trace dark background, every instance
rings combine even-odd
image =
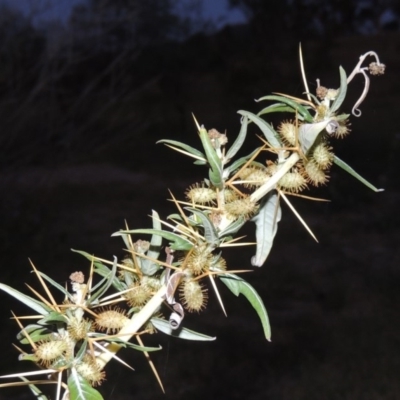
[[[164,350],[153,357],[167,392],[162,395],[142,354],[129,352],[121,356],[137,370],[133,373],[115,363],[107,368],[107,380],[100,389],[106,399],[297,399],[329,399],[374,400],[400,398],[399,369],[400,364],[399,285],[399,216],[397,204],[400,196],[397,161],[400,149],[399,96],[400,41],[398,5],[393,1],[328,1],[324,2],[239,0],[230,2],[246,10],[249,23],[216,29],[205,19],[191,20],[171,12],[169,1],[91,1],[74,9],[64,28],[55,22],[39,27],[16,10],[4,7],[0,11],[0,281],[25,292],[25,282],[40,287],[30,272],[28,256],[40,270],[62,283],[76,270],[88,271],[89,263],[69,249],[80,249],[108,259],[123,256],[122,241],[109,235],[123,227],[125,218],[131,228],[151,227],[150,212],[155,208],[164,219],[172,211],[167,188],[181,199],[188,185],[203,180],[207,170],[155,142],[163,138],[179,140],[199,148],[191,113],[209,129],[226,130],[231,142],[240,129],[238,108],[256,112],[263,107],[252,100],[275,91],[301,97],[303,92],[298,59],[298,43],[302,42],[308,82],[312,91],[317,77],[325,87],[338,87],[340,64],[349,74],[363,52],[376,50],[387,67],[386,75],[372,78],[370,91],[359,118],[352,117],[352,135],[332,144],[337,154],[376,186],[386,188],[384,193],[374,193],[334,166],[329,185],[313,193],[333,200],[323,204],[294,198],[293,202],[320,240],[317,245],[285,206],[273,249],[265,266],[246,276],[265,301],[272,325],[272,343],[265,342],[258,317],[243,297],[237,298],[221,287],[229,318],[224,317],[212,292],[206,312],[186,318],[186,326],[217,337],[211,344],[186,342],[159,335],[148,338],[146,344],[161,344]],[[11,309],[19,315],[27,314],[26,308],[1,293],[0,314],[2,318],[0,374],[33,368],[17,361],[18,352],[11,347],[19,327],[9,319]],[[230,269],[249,268],[253,252],[249,247],[225,253]],[[360,76],[351,83],[343,110],[348,113],[364,87]],[[0,398],[32,399],[27,389],[0,390]],[[259,144],[251,127],[247,152]],[[253,225],[244,230],[251,239]]]

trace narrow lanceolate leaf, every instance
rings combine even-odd
[[[56,288],[72,301],[73,301],[73,295],[68,292],[65,288],[51,278],[45,274],[39,271],[38,270],[39,275]]]
[[[294,112],[296,111],[302,116],[305,121],[309,122],[313,121],[313,117],[312,116],[309,112],[306,107],[300,104],[294,100],[289,98],[277,95],[269,95],[262,97],[255,101],[271,100],[275,100],[288,105],[292,108]]]
[[[219,232],[219,237],[221,238],[232,235],[237,233],[241,227],[245,224],[246,220],[241,216],[240,217],[227,226],[226,228]]]
[[[240,158],[235,161],[228,167],[224,170],[224,176],[228,176],[233,172],[240,168],[243,165],[251,158],[255,155],[255,154],[260,152],[261,147],[257,147],[253,152],[246,156]],[[252,165],[260,165],[258,166],[263,167],[265,166],[261,164],[254,161],[253,160]]]
[[[200,151],[190,146],[180,142],[172,140],[162,139],[164,140],[160,140],[156,143],[162,143],[170,145],[174,147],[180,148],[192,155],[198,160],[206,162],[206,156]]]
[[[97,300],[109,289],[113,282],[116,278],[117,264],[117,259],[114,255],[114,260],[112,269],[111,269],[109,274],[104,277],[98,284],[93,287],[91,291],[91,295],[88,301],[88,304],[95,304]]]
[[[251,220],[256,223],[256,240],[257,244],[256,251],[256,255],[252,257],[251,262],[253,266],[261,267],[269,255],[277,229],[277,225],[281,218],[281,209],[279,203],[278,194],[270,192],[263,201],[259,211]]]
[[[0,290],[4,291],[29,307],[40,314],[44,316],[48,314],[48,313],[52,311],[52,309],[43,303],[22,293],[11,287],[4,284],[0,283]]]
[[[72,251],[82,255],[90,261],[92,262],[95,267],[95,272],[101,276],[105,277],[107,279],[111,277],[112,273],[112,271],[98,260],[98,258],[84,251],[79,250],[71,249]],[[118,278],[114,276],[112,280],[112,284],[117,290],[121,291],[126,289],[126,287],[123,282],[118,279]]]
[[[239,114],[247,117],[258,126],[263,133],[265,137],[269,143],[273,148],[278,148],[282,147],[282,145],[279,139],[279,136],[275,130],[265,121],[261,118],[254,114],[250,112],[242,110],[237,111]]]
[[[259,112],[256,114],[259,116],[269,113],[278,112],[295,112],[292,107],[282,103],[275,103],[263,109]]]
[[[49,400],[49,398],[45,395],[42,392],[38,387],[32,384],[27,385],[35,397],[34,396],[35,400]],[[24,377],[20,377],[21,380],[28,383],[29,381],[28,379]]]
[[[326,120],[320,122],[307,124],[309,123],[302,124],[299,129],[299,140],[301,148],[305,155],[313,145],[320,134],[327,126],[331,122],[330,120]]]
[[[176,250],[189,250],[193,247],[192,243],[183,237],[174,233],[166,231],[151,229],[137,229],[133,230],[115,232],[110,236],[119,236],[122,234],[135,234],[139,233],[146,234],[152,234],[158,235],[170,241],[170,245],[171,249]]]
[[[366,186],[372,190],[376,192],[380,192],[385,190],[383,189],[379,189],[373,185],[365,179],[358,174],[355,170],[342,160],[340,159],[336,156],[334,156],[334,163],[354,177],[364,184]]]
[[[340,72],[340,87],[338,95],[334,101],[333,102],[331,107],[330,108],[331,113],[335,113],[333,112],[337,111],[343,102],[346,96],[347,90],[347,78],[345,70],[340,66],[339,70]]]
[[[265,307],[263,302],[261,298],[254,288],[247,282],[235,274],[226,273],[219,276],[221,280],[231,291],[234,295],[239,296],[239,294],[243,294],[247,299],[256,311],[261,321],[266,339],[269,341],[271,340],[271,330],[268,315]]]
[[[43,325],[32,324],[27,326],[17,334],[17,338],[20,342],[22,344],[30,344],[30,342],[27,338],[27,334],[32,342],[36,342],[47,339],[48,338],[52,336],[54,334],[46,327],[41,326]]]
[[[207,129],[201,128],[199,132],[200,137],[206,156],[208,162],[210,166],[209,177],[212,184],[217,188],[222,189],[223,185],[222,174],[222,165],[221,161],[216,152],[212,144],[208,134]]]
[[[213,247],[217,247],[218,246],[220,242],[219,237],[214,225],[213,224],[205,213],[199,210],[191,208],[185,208],[187,207],[184,208],[196,215],[201,221],[201,226],[203,227],[204,231],[204,238],[206,239],[207,243],[213,246]]]
[[[71,373],[69,377],[67,382],[69,391],[69,400],[103,400],[102,395],[89,384],[89,382],[79,375],[75,368],[71,368]]]
[[[147,256],[152,259],[158,259],[160,252],[162,244],[162,236],[155,234],[151,236],[150,247],[147,253]],[[141,263],[141,268],[144,274],[149,275],[153,275],[159,268],[159,266],[151,260],[142,258]],[[153,229],[158,230],[162,230],[162,226],[160,221],[159,214],[154,210],[152,210]]]
[[[242,146],[245,140],[247,132],[248,120],[247,116],[244,116],[242,120],[242,125],[238,136],[235,141],[229,149],[226,155],[226,160],[228,161],[233,158],[240,149]]]
[[[169,322],[163,319],[153,317],[150,321],[154,326],[158,330],[168,335],[182,339],[188,340],[203,341],[212,341],[216,339],[215,337],[211,337],[207,335],[190,330],[186,328],[181,327],[176,330],[172,329]]]

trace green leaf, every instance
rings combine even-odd
[[[343,102],[346,96],[347,90],[347,78],[345,70],[340,66],[339,68],[340,74],[340,87],[338,95],[333,102],[331,107],[330,108],[330,112],[333,113],[337,110],[338,110],[341,105]]]
[[[153,234],[150,243],[150,247],[146,255],[153,259],[158,259],[160,252],[162,244],[162,237],[159,235]],[[151,276],[161,267],[149,259],[143,259],[141,261],[141,268],[144,274]],[[162,230],[161,222],[160,221],[159,214],[154,210],[152,210],[153,229],[158,230]]]
[[[221,161],[216,152],[212,144],[208,134],[207,130],[201,127],[199,134],[203,147],[205,151],[207,160],[210,166],[209,177],[212,184],[217,188],[222,189],[223,185],[222,174],[222,166]]]
[[[201,220],[202,226],[204,230],[204,236],[208,244],[212,245],[215,249],[216,246],[217,248],[220,243],[219,237],[214,225],[209,219],[207,215],[203,212],[199,210],[193,208],[185,207],[185,209],[191,212],[197,216]]]
[[[269,192],[263,200],[259,212],[251,220],[256,223],[256,240],[257,244],[256,251],[256,255],[252,257],[251,262],[253,266],[261,267],[264,263],[270,252],[277,229],[278,222],[281,220],[281,209],[279,203],[279,198],[277,194],[273,192]]]
[[[334,156],[334,163],[354,177],[364,184],[366,186],[372,190],[376,192],[381,192],[385,190],[383,189],[379,189],[370,183],[365,179],[358,174],[355,170],[346,163],[340,159],[336,156]]]
[[[35,385],[31,384],[28,385],[28,386],[31,391],[34,395],[35,400],[49,400],[47,396],[43,394],[41,390]],[[18,377],[23,381],[25,382],[29,382],[30,381],[26,378],[22,376]]]
[[[221,280],[231,291],[234,295],[239,296],[239,294],[243,294],[247,299],[256,311],[261,321],[266,339],[269,341],[271,340],[271,330],[268,315],[265,307],[263,302],[261,298],[254,288],[247,282],[238,276],[234,274],[225,273],[218,276]]]
[[[226,154],[226,155],[225,159],[228,161],[233,158],[240,149],[242,146],[245,140],[247,132],[248,120],[247,116],[244,116],[242,120],[242,125],[238,136],[235,141],[229,149]]]
[[[0,283],[0,290],[4,291],[29,307],[40,314],[44,316],[48,314],[48,313],[52,311],[52,309],[43,303],[12,288],[11,287],[4,284]]]
[[[215,337],[212,337],[181,327],[175,330],[172,329],[169,322],[163,319],[154,317],[149,321],[154,325],[156,329],[168,335],[182,339],[188,340],[203,341],[212,341],[216,339]]]
[[[241,227],[245,224],[246,220],[241,216],[240,217],[227,226],[226,228],[219,232],[219,236],[220,238],[234,234],[236,234]]]
[[[172,146],[175,146],[182,149],[198,158],[202,158],[203,160],[203,165],[206,161],[206,156],[200,151],[190,146],[180,142],[172,140],[163,139],[158,141],[157,144],[160,143],[168,144]],[[198,160],[196,161],[200,161],[202,160]]]
[[[51,278],[45,274],[39,271],[38,272],[42,278],[43,278],[53,286],[56,288],[72,301],[73,301],[73,295],[66,290],[66,289]]]
[[[297,102],[296,101],[289,98],[277,95],[269,95],[267,96],[261,97],[260,99],[256,100],[257,102],[265,100],[275,100],[288,105],[291,107],[301,115],[305,121],[310,122],[314,121],[312,116],[309,112],[306,107]]]
[[[107,335],[104,335],[104,341],[110,342],[111,343],[115,343],[122,347],[126,348],[130,348],[138,351],[149,352],[159,351],[162,350],[162,346],[156,347],[141,346],[130,342],[127,342],[114,337],[112,338],[107,338]],[[103,335],[93,335],[94,338],[103,337]]]
[[[35,342],[35,343],[42,340],[45,340],[53,335],[53,331],[52,333],[47,327],[44,327],[41,325],[32,324],[27,326],[17,334],[17,338],[20,342],[22,344],[28,344],[30,343],[26,336],[26,334],[28,334],[31,341]]]
[[[139,233],[148,234],[155,234],[160,236],[170,241],[170,245],[171,249],[176,250],[189,250],[193,247],[192,243],[183,237],[174,233],[166,231],[161,230],[149,229],[135,229],[137,230],[122,231],[116,232],[111,235],[114,236],[119,236],[122,234],[135,234]]]
[[[69,400],[104,400],[100,393],[92,387],[88,381],[78,374],[76,368],[71,368],[71,373],[69,377],[67,382],[69,391]]]
[[[237,170],[238,169],[244,164],[255,154],[259,151],[261,147],[257,147],[253,152],[246,156],[239,158],[228,167],[224,170],[224,176],[229,176],[232,172]],[[250,165],[259,165],[262,169],[265,166],[257,162],[253,161]]]
[[[61,322],[62,323],[66,323],[69,321],[68,320],[65,315],[59,312],[55,311],[51,311],[42,319],[38,321],[38,324],[45,325],[50,325]]]
[[[113,266],[109,273],[97,284],[92,288],[90,293],[90,297],[87,301],[88,305],[92,304],[96,304],[97,300],[98,299],[104,294],[105,294],[112,284],[115,278],[116,279],[117,265],[117,259],[114,255],[114,259]]]
[[[111,270],[106,266],[99,261],[98,260],[97,262],[98,258],[84,251],[77,250],[73,249],[70,250],[72,251],[82,255],[90,261],[92,262],[95,267],[95,272],[101,276],[105,278],[109,276],[112,274]],[[112,281],[112,283],[113,287],[120,291],[122,291],[126,289],[126,288],[125,284],[116,277],[114,277]]]
[[[280,141],[279,136],[275,130],[265,121],[256,115],[250,112],[242,110],[237,111],[241,115],[246,116],[259,127],[262,132],[269,143],[273,148],[277,148],[277,149],[282,147],[282,145]]]
[[[260,116],[268,113],[279,112],[295,112],[295,110],[291,107],[282,103],[275,103],[263,109],[259,112],[258,111],[257,116]]]

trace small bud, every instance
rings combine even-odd
[[[151,291],[149,287],[145,285],[135,283],[129,286],[130,290],[124,294],[124,296],[127,300],[128,304],[132,307],[140,307],[142,306],[150,299],[151,295]]]

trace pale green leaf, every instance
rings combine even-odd
[[[26,334],[30,336],[28,337],[35,343],[42,340],[46,340],[47,338],[51,337],[53,333],[46,327],[44,327],[41,325],[32,324],[27,326],[17,334],[17,338],[20,342],[22,344],[30,344],[29,340],[27,339]]]
[[[218,247],[218,246],[220,242],[217,231],[216,230],[214,225],[209,219],[207,215],[203,212],[199,210],[191,208],[185,207],[185,209],[191,212],[197,216],[201,221],[201,226],[203,227],[204,231],[204,238],[206,239],[207,243],[214,247]]]
[[[278,112],[295,112],[295,110],[291,107],[285,104],[281,103],[275,103],[263,109],[259,112],[256,114],[259,116],[269,113]]]
[[[343,102],[346,96],[347,90],[347,78],[345,70],[340,66],[339,68],[340,74],[340,86],[338,95],[333,102],[331,107],[330,108],[330,112],[333,113],[337,110],[338,110],[341,105]]]
[[[150,247],[146,254],[149,258],[154,259],[158,259],[160,252],[162,244],[162,238],[159,234],[155,234],[151,236]],[[141,261],[141,268],[144,274],[151,276],[161,267],[149,259],[143,259]],[[162,230],[162,228],[160,220],[159,215],[155,210],[152,210],[153,229],[158,230]]]
[[[175,146],[182,149],[198,158],[202,158],[205,163],[206,159],[206,156],[200,151],[190,146],[180,142],[172,140],[165,139],[157,141],[157,144],[160,143],[168,144],[172,146]],[[201,160],[196,160],[199,161]]]
[[[72,251],[82,255],[90,261],[92,262],[95,267],[95,272],[101,276],[105,277],[106,278],[112,275],[112,273],[110,269],[99,261],[98,260],[97,262],[98,258],[84,251],[77,250],[73,249],[70,250]],[[114,276],[112,283],[113,287],[120,291],[122,291],[126,289],[126,285],[116,277]]]
[[[59,312],[55,311],[51,311],[42,319],[38,321],[38,324],[45,325],[50,325],[58,323],[67,323],[68,319],[65,315]]]
[[[262,132],[269,143],[273,148],[278,148],[282,147],[281,140],[280,142],[279,136],[276,131],[272,128],[272,126],[262,119],[256,115],[250,112],[242,110],[240,110],[237,112],[241,115],[246,116],[259,127]]]
[[[223,185],[222,174],[222,165],[221,161],[216,152],[212,144],[208,134],[207,130],[201,127],[199,134],[206,156],[208,162],[210,166],[209,177],[212,184],[216,187],[222,189]]]
[[[122,234],[135,234],[139,233],[146,234],[152,234],[158,235],[170,241],[170,245],[171,249],[176,250],[189,250],[193,247],[192,243],[183,237],[174,233],[166,231],[161,230],[149,229],[134,229],[136,230],[122,231],[116,232],[111,235],[114,236],[119,236]]]
[[[42,393],[42,392],[36,385],[30,384],[28,386],[31,391],[34,395],[35,400],[48,400],[48,397]],[[30,382],[29,381],[26,377],[21,376],[19,377],[22,381],[26,382]]]
[[[266,339],[269,341],[271,340],[271,330],[268,315],[265,307],[263,302],[261,298],[254,288],[247,282],[235,274],[226,273],[218,276],[224,284],[230,289],[232,293],[236,295],[243,294],[247,299],[256,311],[261,321]]]
[[[248,120],[247,116],[244,116],[242,120],[242,125],[238,136],[235,141],[229,149],[227,153],[226,154],[226,160],[229,160],[233,158],[240,149],[242,146],[245,140],[247,132]]]
[[[257,244],[256,249],[256,255],[252,257],[251,262],[253,266],[261,267],[264,263],[269,254],[272,247],[274,238],[277,231],[277,225],[281,218],[281,209],[279,203],[279,199],[277,194],[273,192],[269,192],[263,200],[259,212],[251,220],[256,223],[256,240]]]
[[[72,301],[73,301],[73,295],[70,293],[61,285],[45,274],[39,271],[38,272],[42,278],[43,278],[53,286],[56,288]]]
[[[80,376],[75,368],[71,368],[71,373],[69,377],[67,382],[69,391],[69,400],[103,400],[102,395],[90,385],[90,383],[81,376]]]
[[[288,105],[293,108],[293,111],[297,111],[303,118],[304,120],[308,122],[312,122],[313,121],[313,117],[312,116],[309,112],[306,107],[292,99],[283,96],[275,95],[269,95],[267,96],[261,97],[260,99],[256,100],[257,102],[265,100],[275,100]]]
[[[222,238],[227,236],[232,235],[238,232],[241,227],[245,224],[246,220],[241,216],[238,218],[226,227],[226,228],[219,232],[219,237]]]
[[[372,190],[376,192],[380,192],[385,190],[383,189],[379,189],[373,185],[364,178],[359,175],[355,170],[342,160],[340,159],[336,156],[334,156],[334,163],[354,177],[364,184],[366,186]]]
[[[11,287],[4,284],[0,283],[0,290],[4,291],[29,307],[40,314],[44,316],[48,314],[48,313],[52,311],[52,309],[43,303],[12,288]]]
[[[239,158],[228,167],[224,170],[224,176],[229,176],[232,172],[237,170],[238,169],[243,165],[255,154],[260,151],[260,148],[256,148],[253,152],[246,156]],[[251,162],[251,165],[260,166],[258,167],[264,168],[264,165],[255,161]]]
[[[159,318],[154,317],[150,320],[154,327],[158,330],[168,335],[182,339],[188,340],[203,341],[212,341],[216,339],[215,337],[212,337],[181,327],[175,330],[171,328],[169,321],[164,320]]]

